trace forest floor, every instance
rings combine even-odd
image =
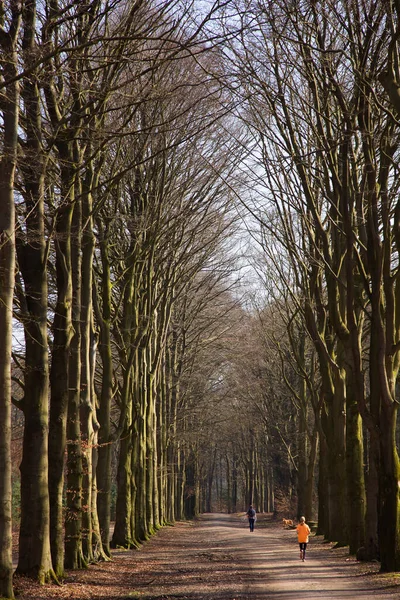
[[[137,551],[114,550],[113,561],[92,565],[86,570],[69,572],[61,586],[53,585],[39,586],[24,578],[15,577],[15,593],[18,600],[52,600],[57,599],[82,600],[130,600],[134,598],[144,600],[260,600],[264,599],[277,600],[400,600],[400,574],[379,574],[379,563],[360,563],[348,555],[348,548],[337,549],[319,537],[312,535],[308,546],[306,562],[300,561],[295,531],[283,529],[281,524],[273,521],[270,515],[259,515],[254,532],[250,533],[245,519],[242,515],[207,514],[192,522],[180,522],[162,529]]]

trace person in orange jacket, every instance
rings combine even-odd
[[[298,539],[300,550],[300,558],[303,562],[305,560],[305,556],[307,545],[309,541],[309,535],[311,531],[308,525],[306,524],[304,515],[300,519],[299,523],[296,528]]]

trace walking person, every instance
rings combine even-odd
[[[299,523],[296,528],[300,550],[300,558],[304,563],[307,545],[309,541],[309,535],[311,531],[308,525],[306,524],[304,515],[299,519]]]
[[[247,514],[248,519],[249,523],[250,532],[253,532],[254,530],[254,525],[256,518],[256,512],[253,506],[250,504],[249,508],[246,514]]]

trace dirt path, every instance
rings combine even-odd
[[[310,541],[306,563],[300,562],[295,532],[283,529],[279,524],[259,519],[254,533],[250,533],[245,521],[236,516],[211,514],[202,516],[196,523],[179,523],[172,527],[164,528],[138,551],[115,550],[113,562],[91,566],[87,571],[70,573],[63,587],[49,586],[45,588],[23,589],[27,582],[19,581],[19,599],[46,600],[53,598],[67,598],[71,600],[139,599],[148,600],[264,600],[400,600],[400,580],[377,575],[377,565],[361,565],[346,556],[345,550],[333,550],[316,537]]]

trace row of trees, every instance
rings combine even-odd
[[[248,230],[259,242],[260,251],[254,265],[265,284],[266,296],[257,308],[258,324],[241,336],[241,358],[232,360],[225,373],[231,394],[241,398],[240,409],[255,415],[247,424],[253,438],[246,437],[246,449],[257,446],[259,424],[253,428],[254,419],[266,423],[262,436],[268,451],[262,467],[263,476],[272,467],[272,481],[289,495],[294,484],[298,513],[313,519],[318,510],[318,531],[329,539],[348,546],[353,554],[363,546],[362,557],[380,558],[383,572],[400,569],[399,438],[397,425],[399,348],[398,256],[399,250],[399,114],[398,3],[364,0],[360,2],[264,2],[237,6],[235,27],[240,20],[239,35],[231,36],[232,21],[225,19],[224,59],[217,73],[231,97],[237,117],[249,133],[241,174],[235,173],[235,184],[250,183],[241,199],[251,217]],[[263,487],[256,460],[251,459],[256,485],[247,480],[247,491],[261,510],[265,505],[257,493]],[[244,351],[246,340],[259,350],[248,355]],[[318,492],[318,507],[312,503],[316,484]],[[240,428],[233,434],[240,441]]]
[[[400,570],[400,522],[399,461],[396,434],[398,395],[396,386],[399,363],[399,182],[398,39],[400,13],[398,3],[363,0],[359,2],[266,2],[242,6],[242,35],[226,46],[230,65],[225,81],[235,99],[240,94],[242,111],[238,115],[253,133],[253,161],[248,176],[252,178],[253,195],[246,200],[261,229],[260,243],[265,259],[263,270],[267,275],[270,298],[282,314],[290,342],[290,354],[295,360],[297,377],[287,380],[297,406],[299,440],[305,439],[308,406],[319,435],[319,528],[328,538],[349,546],[352,553],[363,545],[371,558],[379,553],[383,571]],[[302,481],[308,483],[307,468],[315,463],[315,431],[309,430],[307,458],[301,450]],[[270,329],[267,339],[277,346],[279,341]]]
[[[12,599],[10,455],[11,400],[24,413],[21,478],[21,513],[17,572],[45,581],[62,578],[65,568],[79,568],[110,555],[110,513],[114,448],[118,448],[116,521],[111,544],[134,548],[164,523],[195,514],[194,489],[185,482],[197,467],[195,452],[187,435],[190,414],[182,408],[195,398],[193,370],[199,353],[227,332],[227,316],[237,305],[229,292],[234,276],[226,238],[235,228],[228,181],[241,150],[236,134],[226,137],[222,151],[219,142],[221,129],[232,131],[219,83],[209,77],[217,35],[206,35],[206,25],[220,9],[217,2],[205,15],[174,0],[160,4],[125,0],[62,2],[4,2],[0,10],[1,74],[1,282],[0,325],[3,337],[1,348],[0,595]],[[11,371],[13,315],[23,326],[23,352],[14,351]]]

